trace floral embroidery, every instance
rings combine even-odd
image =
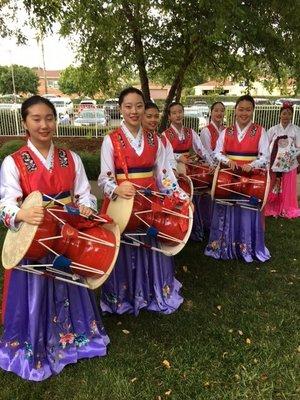
[[[94,321],[91,321],[90,326],[91,332],[93,335],[97,333],[98,332],[98,328],[96,320],[92,320]]]
[[[234,128],[235,127],[231,126],[227,128],[226,131],[226,135],[231,136],[233,136],[234,130]]]
[[[212,241],[209,245],[210,248],[214,251],[216,251],[220,249],[220,245],[219,241],[215,240],[216,241]]]
[[[58,149],[59,162],[60,162],[61,167],[68,167],[69,163],[68,162],[67,152],[66,151],[62,149]]]
[[[29,172],[33,172],[33,171],[37,170],[37,166],[33,159],[32,158],[29,152],[23,152],[22,151],[21,156],[26,167]]]
[[[168,136],[169,141],[172,142],[174,139],[176,135],[175,131],[171,128],[167,130],[166,133]]]
[[[25,351],[25,358],[27,359],[31,359],[33,357],[33,353],[32,346],[30,343],[26,342],[24,343]]]
[[[250,131],[250,136],[253,137],[255,136],[258,130],[258,126],[255,124],[253,124]]]
[[[80,335],[75,335],[75,341],[74,341],[76,346],[79,347],[81,347],[87,344],[88,342],[89,344],[89,340],[88,337],[84,334],[78,334]]]
[[[9,228],[16,230],[18,229],[13,226],[13,222],[15,217],[17,213],[17,211],[12,208],[9,207],[11,206],[5,206],[0,209],[0,218],[6,227]]]
[[[10,347],[15,348],[19,346],[20,345],[19,341],[14,341],[10,343]]]
[[[154,138],[155,138],[153,133],[151,132],[147,132],[147,141],[149,145],[153,147],[155,143]]]
[[[126,147],[125,143],[121,134],[119,132],[118,137],[118,139],[122,147],[125,148]]]
[[[75,337],[76,336],[72,333],[70,333],[64,334],[60,333],[60,338],[59,342],[64,349],[68,344],[70,344],[74,343]]]
[[[67,298],[64,302],[64,306],[65,308],[69,307],[69,301]]]
[[[164,297],[168,297],[170,295],[171,291],[170,287],[169,285],[165,285],[163,288],[163,293]]]

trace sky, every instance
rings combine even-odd
[[[28,20],[28,16],[23,8],[21,6],[17,14],[17,21],[10,24],[12,28],[18,24],[18,26],[22,26],[22,33],[28,38],[26,46],[17,46],[15,38],[0,38],[0,65],[9,65],[12,63],[32,67],[42,67],[42,54],[41,49],[37,44],[35,37],[37,33],[35,29],[26,26],[26,21]],[[60,70],[65,68],[71,64],[74,60],[74,54],[69,43],[66,39],[60,38],[58,34],[58,26],[53,28],[54,32],[51,36],[49,34],[44,40],[45,65],[47,70]]]

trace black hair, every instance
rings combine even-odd
[[[21,116],[23,121],[25,122],[28,115],[28,109],[32,106],[39,104],[44,104],[48,106],[52,111],[55,118],[56,120],[57,118],[57,113],[55,107],[53,103],[47,99],[41,96],[37,95],[34,95],[24,101],[21,106]]]
[[[184,109],[183,104],[179,102],[172,102],[168,107],[168,115],[170,115],[171,109],[173,107],[177,105],[181,106],[184,111]]]
[[[135,93],[142,97],[143,102],[145,105],[145,99],[143,94],[142,91],[136,88],[131,86],[132,87],[128,87],[122,90],[119,96],[118,102],[119,106],[121,106],[124,100],[125,96],[126,96],[131,93]]]
[[[236,101],[235,108],[237,107],[239,103],[243,101],[247,101],[251,103],[253,107],[254,110],[255,106],[255,103],[254,98],[250,95],[242,95],[244,96],[240,96]]]
[[[145,106],[145,110],[149,109],[154,108],[159,112],[160,111],[158,107],[154,102],[150,101],[148,102],[146,102]]]
[[[211,105],[210,110],[212,112],[214,108],[217,104],[221,104],[224,108],[225,110],[225,106],[221,101],[217,101],[215,102]]]

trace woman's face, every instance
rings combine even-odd
[[[184,116],[184,111],[181,105],[175,105],[171,107],[169,115],[169,119],[170,123],[174,123],[178,125],[182,125]]]
[[[241,128],[243,128],[247,126],[252,119],[254,110],[253,106],[251,102],[247,100],[243,100],[236,106],[235,113],[236,121]]]
[[[281,110],[280,119],[280,121],[283,126],[286,126],[291,122],[293,114],[292,110],[288,108]]]
[[[129,128],[135,128],[140,126],[144,112],[144,108],[145,108],[143,99],[139,94],[135,93],[128,93],[124,98],[122,103],[120,107],[120,110],[123,116],[124,120],[126,124]]]
[[[221,124],[222,123],[224,118],[225,110],[224,106],[221,104],[216,104],[213,108],[211,112],[211,120],[217,124]]]
[[[149,109],[145,110],[142,120],[142,125],[145,130],[149,130],[153,132],[157,130],[159,119],[159,111],[155,108],[147,108]]]
[[[35,145],[39,145],[52,142],[51,141],[54,133],[56,129],[56,122],[54,114],[52,109],[48,105],[40,103],[33,105],[27,109],[28,113],[27,114],[26,119],[23,124],[25,128],[28,132],[31,142]]]

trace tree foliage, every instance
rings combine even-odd
[[[9,94],[15,92],[13,91],[12,68],[13,70],[14,79],[15,85],[15,90],[17,94],[25,93],[23,94],[29,93],[33,94],[37,93],[39,80],[37,74],[31,69],[27,67],[19,65],[15,65],[11,66],[4,66],[0,67],[0,93],[5,94]]]
[[[294,0],[250,0],[237,1],[233,0],[214,1],[208,0],[112,0],[108,1],[70,0],[58,0],[50,2],[41,0],[24,0],[25,5],[40,21],[43,26],[49,26],[56,21],[60,22],[62,35],[76,35],[78,55],[83,65],[99,69],[99,82],[103,88],[108,87],[115,78],[137,72],[146,98],[150,98],[149,87],[149,79],[157,78],[172,84],[166,103],[166,108],[174,98],[179,99],[184,85],[193,78],[194,71],[201,72],[200,76],[230,76],[246,81],[249,86],[259,73],[257,66],[263,62],[279,79],[282,66],[289,65],[297,81],[300,81],[299,52],[299,32],[300,8]]]

